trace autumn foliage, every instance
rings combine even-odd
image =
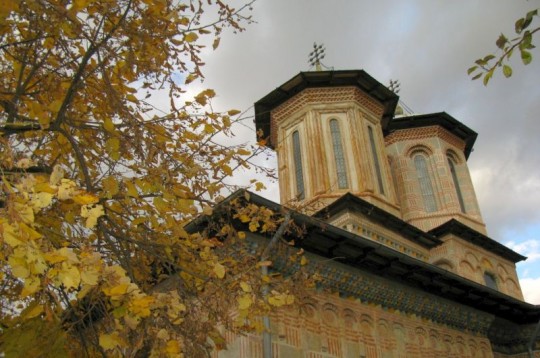
[[[187,100],[182,97],[188,83],[203,77],[200,54],[204,44],[216,48],[225,29],[239,31],[249,21],[249,4],[235,9],[221,1],[121,0],[13,0],[0,2],[0,244],[0,351],[7,356],[200,356],[212,348],[224,348],[223,330],[247,331],[259,328],[256,317],[272,307],[290,304],[295,299],[288,291],[286,280],[261,275],[261,261],[241,243],[247,235],[230,224],[234,220],[247,225],[248,230],[270,233],[281,223],[271,211],[234,201],[218,215],[213,211],[216,200],[227,191],[227,180],[237,168],[248,167],[259,147],[223,145],[219,138],[232,137],[231,127],[240,113],[235,110],[217,113],[209,106],[215,94],[210,88]],[[156,94],[168,96],[170,105],[165,115],[157,111],[150,102]],[[202,230],[192,231],[185,226],[202,213],[213,217]],[[260,298],[261,286],[271,287],[269,297]]]

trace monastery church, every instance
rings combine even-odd
[[[277,152],[281,205],[251,193],[250,201],[278,212],[292,202],[300,203],[305,210],[291,210],[291,219],[305,230],[305,236],[299,244],[305,251],[310,262],[325,262],[314,268],[321,277],[321,290],[314,291],[313,302],[304,305],[301,311],[279,311],[268,318],[268,333],[228,338],[228,350],[213,353],[215,357],[353,358],[426,357],[452,357],[521,358],[540,357],[540,307],[524,302],[515,267],[525,257],[488,237],[467,164],[478,134],[445,112],[417,115],[403,114],[396,94],[362,70],[331,70],[299,73],[255,103],[256,128],[266,140],[266,145]],[[250,232],[247,237],[254,242],[261,242],[262,236]]]

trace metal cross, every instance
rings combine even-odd
[[[394,80],[390,79],[389,87],[388,88],[393,92],[396,94],[398,94],[400,90],[400,84],[398,80]]]
[[[322,70],[320,61],[325,57],[325,50],[324,45],[320,44],[318,46],[315,42],[313,45],[313,50],[309,55],[309,60],[308,62],[310,63],[311,67],[315,66],[317,72]]]

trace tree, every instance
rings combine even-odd
[[[540,26],[531,27],[535,19],[538,18],[538,8],[527,13],[525,17],[518,19],[515,24],[515,33],[518,36],[510,40],[502,33],[497,40],[496,45],[500,52],[498,55],[489,54],[482,58],[476,60],[475,65],[469,68],[467,72],[475,80],[483,77],[483,82],[486,86],[496,70],[502,69],[503,74],[507,78],[512,75],[512,70],[509,61],[515,50],[519,51],[521,59],[524,65],[528,65],[532,60],[532,56],[529,50],[536,48],[532,42],[534,34],[540,31]]]
[[[244,241],[245,235],[230,223],[235,220],[248,224],[251,231],[272,232],[280,224],[270,210],[249,205],[249,198],[231,202],[199,232],[188,231],[186,225],[202,213],[210,215],[236,169],[253,165],[249,162],[261,149],[257,146],[220,144],[219,137],[231,138],[231,125],[238,120],[239,111],[213,112],[210,102],[216,93],[208,88],[189,102],[181,99],[187,84],[203,77],[200,51],[209,40],[215,50],[225,27],[240,32],[252,3],[235,9],[220,0],[179,2],[164,0],[19,0],[0,3],[0,169],[2,178],[0,204],[0,306],[1,352],[10,355],[49,356],[84,355],[121,356],[202,356],[208,349],[223,347],[222,327],[235,332],[256,329],[256,320],[245,321],[271,308],[293,302],[288,281],[262,275],[256,268],[263,265],[241,245],[222,245]],[[170,113],[160,116],[148,101],[159,89],[167,89],[170,102]],[[272,285],[271,300],[259,298],[261,286]]]

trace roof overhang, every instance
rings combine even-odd
[[[351,210],[369,216],[369,218],[389,229],[399,233],[409,240],[426,248],[430,249],[442,244],[442,241],[395,216],[380,208],[350,193],[347,193],[335,201],[318,212],[313,215],[319,218],[326,217],[330,217],[338,213],[347,210]]]
[[[465,142],[464,154],[467,159],[472,151],[472,150],[478,134],[445,112],[440,112],[436,113],[398,117],[392,119],[386,129],[383,128],[385,136],[390,134],[395,131],[432,126],[439,126],[443,128]]]
[[[312,217],[291,210],[255,194],[243,190],[239,190],[220,203],[214,210],[214,215],[219,215],[219,207],[226,206],[229,201],[237,199],[246,200],[257,205],[267,207],[279,215],[285,211],[289,210],[292,220],[304,230],[304,236],[300,239],[293,233],[285,234],[283,238],[289,241],[294,240],[295,246],[317,255],[340,262],[348,266],[390,279],[407,285],[431,294],[483,311],[517,324],[528,324],[537,323],[540,318],[540,306],[527,303],[420,260],[414,258],[369,239],[344,230]],[[210,217],[202,216],[185,228],[191,232],[204,229]],[[233,223],[238,229],[248,231],[247,224],[237,220]]]
[[[460,222],[452,218],[451,220],[429,231],[429,233],[440,239],[445,235],[452,234],[475,245],[483,248],[515,263],[526,260],[526,257],[512,250],[498,242],[474,230]]]
[[[380,103],[383,107],[382,126],[384,130],[392,119],[399,97],[385,86],[379,82],[362,70],[341,70],[339,71],[327,71],[301,72],[277,88],[255,103],[255,120],[257,132],[262,131],[265,138],[268,137],[267,146],[274,148],[275,143],[271,143],[271,111],[300,92],[307,88],[341,87],[348,86],[353,86],[358,88]]]

